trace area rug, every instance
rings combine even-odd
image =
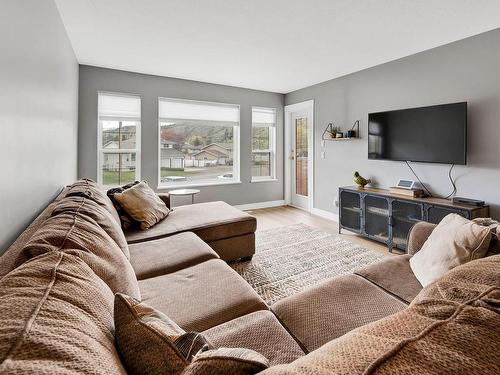
[[[351,273],[361,268],[381,260],[384,256],[341,238],[337,235],[327,233],[304,224],[297,224],[263,231],[256,232],[256,253],[251,261],[235,263],[231,265],[256,291],[269,305],[283,298],[297,293],[326,279]]]

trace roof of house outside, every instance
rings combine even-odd
[[[175,149],[171,148],[162,148],[161,151],[161,158],[180,158],[184,159],[185,157],[185,155],[181,152]]]
[[[194,157],[195,157],[201,154],[205,153],[210,155],[216,158],[220,158],[221,156],[223,157],[227,157],[228,155],[220,153],[221,152],[217,152],[210,150],[203,150],[196,152],[191,155]]]
[[[129,138],[125,140],[121,141],[121,149],[135,149],[136,147],[136,136],[134,135]],[[118,146],[119,142],[117,141],[110,141],[105,144],[104,144],[103,148],[114,149],[118,149],[119,147]]]
[[[232,150],[233,146],[233,144],[231,143],[221,143],[213,142],[215,143],[211,143],[203,147],[202,149],[208,148],[212,146],[219,146],[223,148],[228,150]]]

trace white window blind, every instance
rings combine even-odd
[[[276,162],[275,144],[276,136],[276,109],[272,108],[256,107],[252,107],[252,163],[251,167],[252,181],[260,181],[274,179]]]
[[[140,121],[141,115],[141,102],[140,97],[127,95],[115,94],[99,93],[99,120],[119,120]]]
[[[271,108],[255,108],[255,106],[252,110],[252,122],[253,126],[262,127],[274,126],[276,121],[276,110]]]
[[[239,125],[240,117],[239,110],[239,106],[235,105],[205,102],[181,100],[177,99],[159,98],[159,116],[160,120],[167,120],[171,119],[182,120],[204,121],[229,123],[233,125]]]

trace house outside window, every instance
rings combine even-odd
[[[116,186],[140,180],[140,155],[141,101],[140,97],[131,95],[114,93],[98,93],[98,170],[97,179],[100,184],[108,186]]]
[[[251,169],[252,181],[262,181],[275,179],[276,157],[276,109],[272,108],[252,107],[252,158]]]
[[[166,98],[159,98],[159,187],[168,187],[188,185],[196,186],[225,184],[239,182],[239,132],[240,110],[238,105]]]

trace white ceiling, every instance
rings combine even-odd
[[[500,27],[500,0],[494,0],[66,0],[55,0],[80,63],[137,72],[285,93],[477,34]]]

